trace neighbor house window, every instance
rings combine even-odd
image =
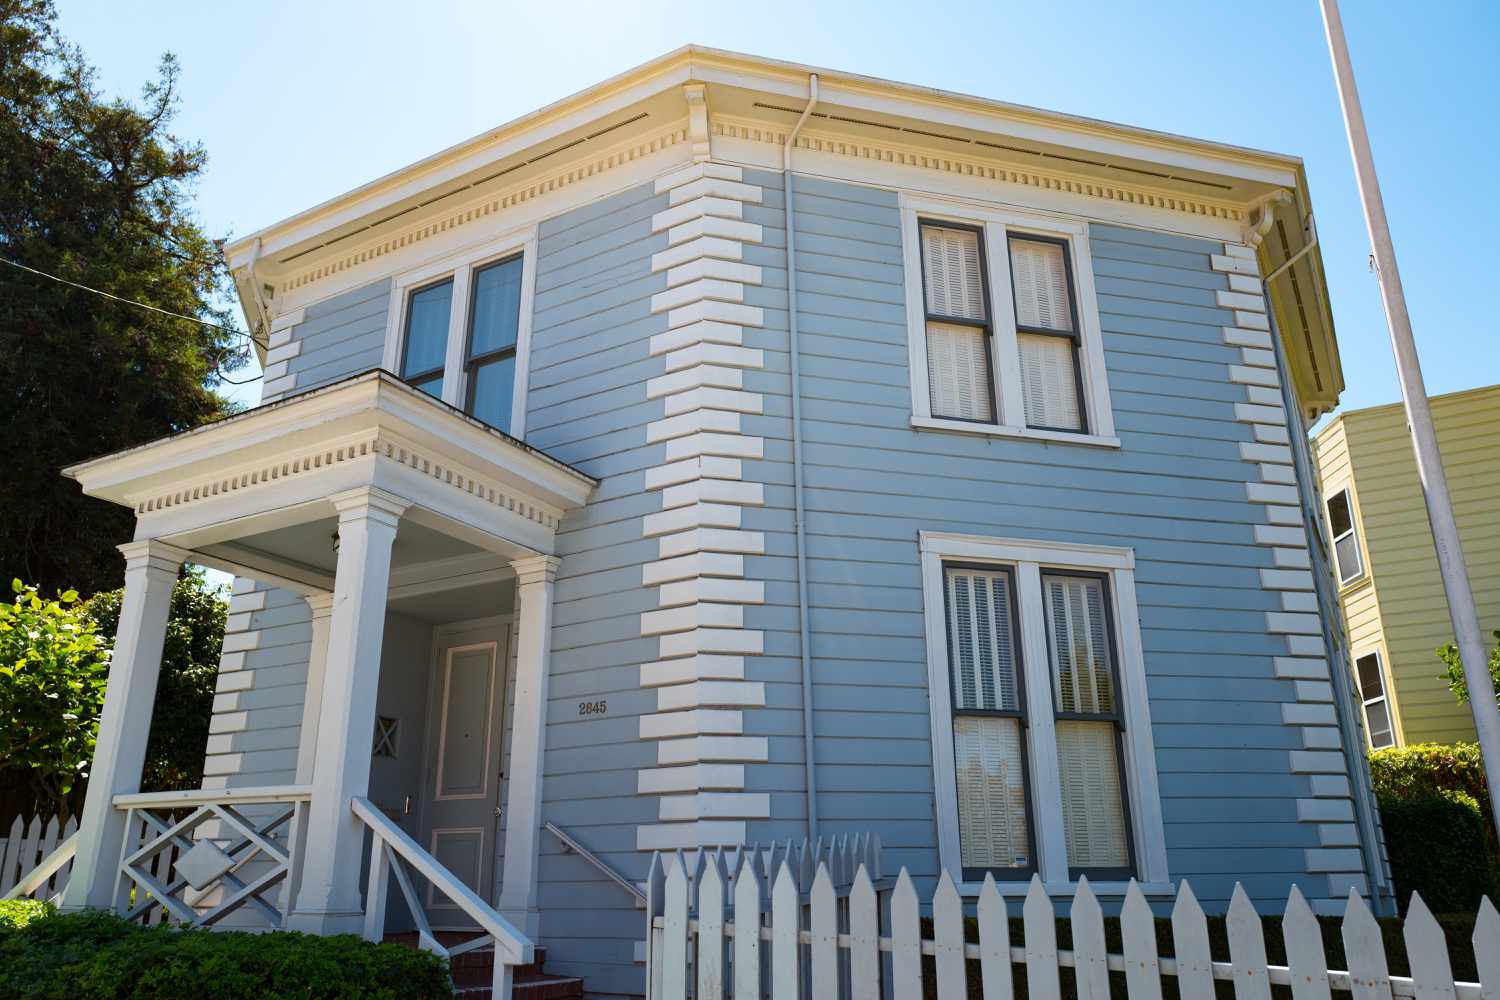
[[[526,360],[529,349],[529,285],[533,280],[534,234],[507,240],[508,250],[491,246],[482,254],[441,266],[429,265],[395,280],[391,312],[400,319],[388,329],[385,366],[416,387],[499,430],[519,435],[524,431]]]
[[[1103,367],[1103,352],[1089,263],[1086,225],[1065,220],[1025,217],[976,207],[970,215],[959,206],[903,196],[903,211],[914,426],[1014,436],[1116,444]]]
[[[1363,572],[1362,557],[1358,535],[1353,519],[1349,491],[1344,489],[1330,497],[1326,503],[1330,532],[1332,537],[1340,583],[1345,584],[1361,576]]]
[[[922,532],[921,541],[939,814],[939,839],[943,865],[973,887],[987,874],[1021,884],[1034,871],[1050,885],[1079,877],[1162,882],[1167,874],[1134,599],[1133,560],[1130,550]]]
[[[1356,658],[1356,673],[1365,715],[1367,737],[1372,748],[1378,749],[1395,745],[1394,731],[1385,681],[1380,658],[1376,651]]]

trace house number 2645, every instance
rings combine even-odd
[[[599,700],[593,701],[580,702],[578,706],[578,715],[581,717],[607,714],[607,700]]]

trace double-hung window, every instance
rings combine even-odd
[[[1394,729],[1380,656],[1377,650],[1356,658],[1355,668],[1365,717],[1367,738],[1372,749],[1379,749],[1395,745]]]
[[[941,855],[945,866],[973,888],[989,873],[1001,881],[1021,882],[1037,871],[1049,886],[1086,876],[1105,881],[1133,878],[1158,886],[1167,879],[1138,627],[1120,625],[1135,620],[1133,558],[1128,550],[923,532],[921,538]]]
[[[529,350],[530,298],[534,260],[534,237],[521,237],[488,249],[482,254],[425,266],[395,279],[385,365],[408,383],[498,429],[521,437],[524,432],[526,357]]]
[[[1086,226],[1071,220],[1035,217],[902,195],[914,427],[1101,445],[1117,445],[1103,363],[1101,335],[1092,279]]]
[[[1329,531],[1332,536],[1337,571],[1340,584],[1348,584],[1362,575],[1364,571],[1359,539],[1353,517],[1349,491],[1346,487],[1329,497],[1326,504]]]

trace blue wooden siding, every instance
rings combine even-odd
[[[656,590],[642,586],[641,565],[657,558],[657,539],[643,537],[642,516],[660,509],[660,497],[643,490],[644,471],[664,462],[664,445],[646,445],[646,425],[665,416],[663,400],[646,401],[645,382],[665,371],[663,358],[649,356],[649,337],[666,329],[666,316],[650,313],[650,296],[666,287],[666,275],[650,273],[651,254],[666,248],[666,234],[651,234],[651,217],[668,203],[647,184],[546,222],[540,228],[528,393],[527,441],[601,480],[589,506],[566,517],[557,538],[561,565],[556,585],[542,816],[557,824],[630,879],[644,879],[648,858],[636,850],[636,825],[656,821],[656,798],[636,795],[638,769],[655,763],[655,745],[638,738],[640,715],[655,711],[656,693],[639,688],[639,664],[656,659],[657,639],[640,637],[640,614],[655,607]],[[539,895],[549,972],[585,976],[592,992],[641,993],[643,972],[634,960],[635,942],[644,940],[640,915],[631,898],[578,855],[565,853],[557,839],[543,832],[539,870]],[[609,704],[607,715],[579,717],[578,703],[603,699]]]
[[[296,379],[286,394],[302,392],[381,366],[389,311],[390,279],[382,279],[306,307],[303,322],[294,328],[293,340],[301,343],[300,352],[288,362],[287,373]]]
[[[1247,466],[1237,448],[1251,433],[1232,413],[1244,390],[1228,381],[1226,366],[1240,360],[1221,335],[1234,318],[1213,301],[1228,282],[1208,264],[1219,243],[1095,224],[1089,234],[1119,450],[1108,450],[912,430],[898,204],[894,192],[799,177],[796,197],[810,599],[819,798],[824,834],[873,828],[882,834],[889,862],[931,879],[938,871],[917,532],[924,529],[1134,547],[1139,606],[1171,876],[1190,877],[1206,904],[1226,901],[1236,876],[1264,900],[1283,897],[1290,882],[1306,875],[1304,849],[1318,846],[1314,827],[1297,821],[1295,798],[1309,794],[1307,778],[1290,773],[1288,751],[1300,748],[1298,732],[1281,724],[1280,705],[1292,699],[1291,682],[1275,678],[1272,659],[1286,644],[1266,631],[1265,612],[1279,609],[1275,596],[1261,589],[1258,569],[1271,566],[1271,551],[1254,543],[1252,528],[1264,514],[1246,499]]]

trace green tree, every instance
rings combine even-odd
[[[143,790],[169,790],[198,787],[201,781],[219,661],[226,623],[227,601],[222,588],[209,585],[202,571],[192,567],[175,583],[142,779]],[[91,597],[83,608],[111,644],[117,627],[123,590],[113,590]]]
[[[94,620],[77,602],[77,592],[68,591],[51,600],[42,599],[36,587],[13,580],[13,602],[0,604],[0,758],[6,769],[25,775],[31,790],[65,818],[70,811],[71,791],[85,777],[92,759],[98,718],[104,698],[110,655],[109,643],[102,638]]]
[[[51,600],[42,599],[37,588],[13,581],[14,601],[0,605],[0,773],[34,793],[42,809],[65,817],[78,807],[92,761],[123,590],[104,592],[81,604],[71,590]],[[188,570],[174,588],[142,778],[143,790],[197,788],[201,778],[228,604],[222,589],[208,584],[202,570]]]
[[[1445,667],[1445,674],[1450,690],[1460,704],[1468,704],[1469,695],[1458,647],[1450,642],[1438,648],[1436,654]],[[1490,652],[1488,662],[1489,673],[1496,690],[1497,704],[1500,704],[1500,628],[1492,631],[1497,644]]]
[[[229,326],[227,273],[221,254],[190,211],[190,195],[207,162],[204,148],[169,132],[178,101],[179,66],[169,54],[136,102],[103,97],[83,53],[58,35],[52,0],[0,0],[0,257],[116,296]],[[63,466],[193,427],[222,416],[229,406],[214,388],[246,359],[244,336],[116,301],[0,263],[0,428],[4,429],[7,454],[0,486],[0,571],[35,582],[44,594],[70,586],[91,594],[118,584],[121,564],[113,546],[130,538],[132,515],[127,509],[85,497],[58,473]]]

